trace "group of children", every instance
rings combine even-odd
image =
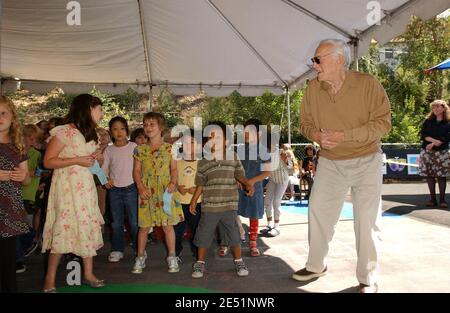
[[[52,171],[51,186],[40,186],[48,189],[42,244],[42,252],[50,251],[43,292],[55,292],[55,277],[61,255],[71,253],[83,258],[84,282],[94,288],[104,287],[105,282],[94,275],[92,259],[103,245],[103,217],[107,194],[112,220],[111,252],[108,257],[109,262],[119,262],[124,256],[124,225],[127,218],[132,249],[136,255],[132,273],[141,274],[146,266],[146,249],[148,234],[153,227],[163,228],[167,252],[168,273],[178,273],[183,237],[187,225],[191,231],[190,248],[195,261],[192,268],[192,278],[203,277],[207,250],[217,232],[220,242],[219,255],[225,256],[230,247],[238,276],[247,276],[249,272],[241,256],[241,243],[246,239],[238,216],[249,218],[249,241],[250,255],[256,257],[261,254],[257,246],[258,221],[263,217],[265,207],[269,224],[268,231],[278,228],[280,202],[287,184],[288,171],[287,153],[282,153],[276,170],[270,168],[271,159],[261,158],[260,131],[261,122],[253,118],[245,122],[245,157],[239,158],[226,137],[226,127],[221,121],[210,123],[206,145],[210,148],[208,157],[196,160],[196,151],[203,148],[203,143],[196,140],[192,130],[183,136],[183,158],[177,161],[173,156],[172,145],[163,140],[167,126],[162,114],[151,112],[144,115],[142,128],[130,134],[127,120],[119,116],[109,120],[109,132],[98,132],[98,125],[102,117],[101,100],[86,93],[75,97],[67,117],[49,132],[45,152],[42,156],[32,148],[33,142],[29,138],[22,144],[20,125],[12,102],[5,97],[0,98],[0,146],[1,150],[0,178],[2,189],[15,190],[7,195],[0,194],[0,203],[6,218],[0,219],[0,238],[2,291],[14,291],[16,287],[3,286],[3,278],[11,268],[2,266],[10,255],[12,242],[22,242],[21,237],[27,233],[30,224],[26,219],[25,209],[29,202],[37,199],[27,196],[27,188],[33,189],[29,194],[39,194],[39,177],[35,174],[41,157],[47,171]],[[107,178],[106,182],[94,181],[92,169],[98,162]],[[263,181],[269,176],[268,195],[264,204]],[[26,186],[22,197],[19,188],[21,183]],[[249,154],[256,149],[257,153],[254,160]],[[273,209],[275,224],[271,225]]]

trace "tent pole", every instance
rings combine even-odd
[[[288,129],[288,143],[290,146],[291,142],[291,114],[290,101],[290,97],[289,88],[286,84],[285,88],[287,105],[287,111]]]
[[[144,54],[146,69],[147,78],[149,86],[149,98],[148,107],[149,111],[152,111],[152,88],[153,84],[151,75],[148,48],[146,38],[145,28],[144,26],[143,11],[141,5],[140,0],[137,0],[138,7],[140,20],[141,33],[142,37],[143,46],[144,50]]]
[[[151,112],[152,110],[153,94],[153,87],[151,84],[149,90],[149,94],[148,111]]]
[[[253,53],[274,75],[279,81],[285,85],[287,85],[287,84],[280,75],[268,62],[258,51],[245,37],[237,28],[225,15],[212,1],[213,0],[207,0],[207,1],[216,12],[231,29],[232,29],[242,42],[246,44],[247,46]]]
[[[359,71],[359,60],[358,56],[359,50],[359,40],[358,38],[354,38],[352,39],[353,49],[353,59],[354,63],[355,71]]]

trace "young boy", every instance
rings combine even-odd
[[[254,188],[246,179],[244,170],[241,163],[234,152],[232,154],[233,160],[226,160],[226,147],[228,143],[226,139],[226,126],[221,122],[214,122],[209,125],[215,125],[214,129],[211,129],[208,134],[208,145],[211,146],[211,160],[203,159],[199,161],[197,171],[195,182],[196,188],[190,203],[190,213],[194,215],[197,213],[196,207],[198,198],[202,195],[202,211],[194,242],[198,249],[198,256],[196,261],[193,266],[192,278],[199,278],[203,277],[205,265],[206,252],[214,237],[215,230],[219,224],[224,230],[224,234],[231,247],[238,276],[247,276],[249,272],[244,262],[241,257],[240,236],[239,229],[236,221],[238,200],[238,193],[236,181],[240,182],[247,191],[248,196],[252,196],[254,192]]]
[[[38,164],[41,157],[41,153],[33,147],[38,143],[39,129],[37,126],[29,124],[23,127],[23,135],[25,146],[25,150],[28,157],[28,170],[30,174],[30,182],[28,185],[22,186],[22,191],[24,206],[27,212],[30,225],[32,225],[28,233],[20,235],[16,244],[16,273],[21,273],[26,271],[25,258],[33,253],[37,248],[39,243],[35,236],[39,224],[33,225],[34,217],[34,215],[38,213],[39,208],[35,207],[36,195],[39,187],[40,177],[35,175]]]
[[[181,253],[183,249],[182,240],[187,226],[191,234],[189,241],[192,254],[195,260],[197,260],[197,248],[194,243],[194,239],[201,215],[201,197],[197,200],[196,215],[192,215],[189,211],[189,207],[191,200],[196,188],[195,183],[195,179],[197,171],[198,162],[195,155],[197,146],[199,146],[194,136],[194,130],[190,129],[188,134],[183,135],[183,154],[182,159],[177,160],[177,170],[178,174],[177,185],[177,189],[180,194],[180,200],[183,210],[185,220],[176,225],[174,228],[176,236],[176,253],[177,257],[181,258]]]

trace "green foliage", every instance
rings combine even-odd
[[[404,52],[397,57],[398,65],[394,71],[384,64],[380,64],[378,54],[379,48],[376,44],[371,47],[368,54],[360,59],[360,70],[371,74],[378,78],[384,87],[391,103],[392,111],[392,131],[383,138],[383,142],[395,142],[416,143],[420,141],[420,129],[426,115],[429,111],[429,103],[435,99],[447,99],[450,92],[450,71],[435,71],[427,75],[424,70],[448,58],[450,54],[450,18],[436,18],[425,22],[416,17],[413,17],[404,34],[391,42],[404,47]]]
[[[130,88],[129,88],[122,94],[120,94],[114,95],[114,99],[116,103],[117,103],[123,108],[127,109],[128,111],[132,110],[135,111],[139,108],[140,98],[139,94],[134,89]]]
[[[103,110],[103,118],[99,126],[108,129],[108,124],[110,119],[116,116],[121,116],[128,120],[130,119],[126,109],[122,106],[117,103],[114,96],[108,93],[104,93],[95,88],[93,88],[90,93],[92,95],[100,98],[103,104],[102,106]]]
[[[262,96],[252,97],[245,97],[235,91],[227,97],[209,97],[205,99],[203,107],[201,109],[201,116],[205,124],[214,120],[218,120],[230,125],[244,124],[245,121],[251,118],[257,118],[265,125],[280,125],[282,140],[287,142],[287,107],[285,95],[278,96],[266,91]],[[303,94],[302,91],[293,91],[290,96],[291,106],[291,125],[294,126],[291,130],[294,140],[302,140],[297,127],[299,119],[299,111],[301,99]]]
[[[170,128],[174,126],[183,122],[180,114],[181,112],[181,107],[178,102],[175,96],[171,93],[169,89],[162,90],[157,99],[158,112],[160,112],[165,117],[167,125]]]

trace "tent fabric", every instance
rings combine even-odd
[[[0,75],[4,78],[20,78],[23,85],[45,88],[54,82],[80,89],[84,86],[101,85],[117,88],[129,87],[147,90],[153,85],[152,91],[168,87],[174,94],[192,94],[202,90],[211,95],[225,95],[237,89],[242,95],[257,95],[267,90],[280,94],[285,86],[300,88],[305,80],[313,76],[309,60],[319,42],[327,38],[338,38],[350,41],[354,36],[359,38],[358,57],[366,53],[372,39],[384,43],[402,32],[413,13],[427,20],[450,7],[450,0],[380,0],[382,24],[372,26],[368,24],[367,17],[370,11],[367,7],[369,1],[353,0],[189,0],[79,0],[81,8],[81,25],[70,26],[66,22],[66,16],[72,11],[65,8],[69,1],[55,0],[2,0],[1,4],[0,59]]]
[[[426,70],[427,72],[429,71],[436,70],[440,70],[449,69],[450,67],[450,58],[448,58],[448,59],[442,62],[437,65]]]

